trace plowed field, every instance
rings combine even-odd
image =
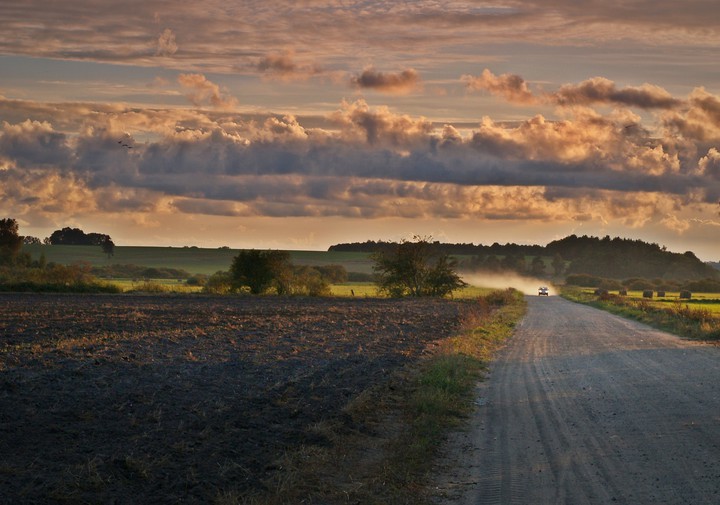
[[[263,489],[277,467],[276,460],[285,451],[308,445],[329,443],[313,426],[326,419],[343,420],[343,407],[365,389],[383,381],[390,373],[425,354],[431,342],[455,332],[461,305],[445,300],[315,299],[68,295],[4,295],[0,296],[0,495],[5,503],[209,503],[228,493],[237,496]]]

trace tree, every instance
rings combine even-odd
[[[524,256],[521,254],[507,254],[501,261],[501,266],[503,270],[514,271],[520,273],[525,273],[526,269],[526,264]]]
[[[0,219],[0,264],[7,263],[13,263],[21,250],[23,243],[23,239],[19,234],[19,228],[16,220],[11,218]]]
[[[289,260],[289,253],[282,251],[260,251],[254,250],[242,250],[233,260],[230,270],[230,274],[232,289],[236,291],[246,286],[252,294],[262,294],[272,287],[276,288],[278,294],[287,294],[289,290],[288,277],[292,276],[291,266]]]
[[[373,254],[372,258],[375,263],[373,267],[380,290],[394,296],[444,296],[467,285],[454,270],[458,262],[446,254],[435,253],[429,238],[415,236],[413,242],[404,240],[390,248]]]
[[[546,266],[544,261],[541,256],[536,256],[532,259],[530,270],[531,268],[531,274],[535,276],[541,276],[545,274]]]
[[[107,255],[109,259],[110,258],[114,255],[114,251],[115,245],[109,236],[106,236],[106,237],[101,246],[103,253]]]
[[[31,236],[24,236],[23,239],[23,244],[26,245],[39,245],[41,244],[41,240],[37,237]]]
[[[563,274],[565,270],[565,261],[562,256],[558,252],[553,256],[552,265],[555,275],[559,276]]]
[[[106,240],[110,238],[107,234],[91,233],[86,234],[82,229],[66,227],[62,229],[54,231],[50,236],[48,240],[51,245],[94,245],[101,246]]]

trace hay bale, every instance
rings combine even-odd
[[[666,296],[666,292],[664,291],[662,291],[658,290],[657,292],[657,296],[660,297],[664,297]]]
[[[653,298],[653,291],[651,290],[644,290],[643,293],[643,297],[646,298]]]
[[[684,291],[680,291],[680,296],[679,294],[680,299],[691,299],[692,295],[692,293],[688,290],[682,290]]]
[[[621,289],[623,290],[619,290],[619,295],[623,296],[627,296],[627,290],[625,289]]]

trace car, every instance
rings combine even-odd
[[[549,292],[548,287],[539,287],[538,292],[538,296],[549,296]]]

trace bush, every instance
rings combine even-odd
[[[646,279],[634,278],[624,280],[623,284],[627,289],[639,291],[652,290],[656,287],[654,284]]]
[[[481,297],[488,305],[495,306],[501,306],[510,305],[514,301],[516,297],[518,292],[513,288],[509,288],[505,290],[496,290],[489,293],[483,297]]]
[[[229,272],[223,271],[218,271],[209,277],[205,283],[202,292],[212,294],[226,294],[230,292],[231,288],[232,280]]]
[[[720,282],[712,279],[705,279],[701,280],[689,282],[683,285],[683,289],[694,292],[715,293],[720,293]]]

